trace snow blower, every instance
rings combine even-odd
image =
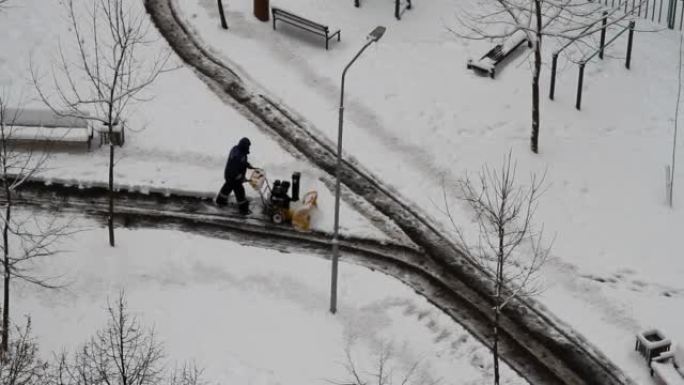
[[[299,201],[300,183],[301,174],[297,171],[292,174],[291,182],[286,180],[275,180],[272,185],[269,183],[264,171],[259,169],[254,169],[249,178],[249,183],[260,195],[263,207],[264,214],[275,224],[279,224],[291,222],[296,229],[305,231],[309,230],[311,211],[316,207],[317,195],[317,191],[311,191],[306,194],[302,204],[292,210],[291,203]],[[291,186],[292,189],[291,195],[288,195]]]

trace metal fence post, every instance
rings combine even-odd
[[[638,16],[641,17],[642,17],[642,4],[643,0],[640,0],[639,3],[639,7]],[[646,11],[643,17],[646,18],[648,17],[647,12],[648,14],[648,0],[646,0],[645,7]]]
[[[580,110],[581,108],[582,90],[583,86],[584,71],[586,62],[583,62],[579,63],[579,73],[577,90],[576,107],[577,110]]]
[[[606,35],[607,21],[608,15],[607,17],[608,11],[603,11],[602,25],[600,37],[600,45],[599,58],[603,60],[604,53],[605,39]]]
[[[661,23],[662,19],[663,2],[666,0],[660,0],[660,3],[658,17],[658,23]]]
[[[556,78],[557,64],[558,54],[556,51],[552,56],[552,65],[551,74],[550,87],[550,91],[549,98],[554,101],[555,88]]]
[[[633,43],[633,37],[635,25],[635,21],[631,20],[629,24],[628,46],[627,47],[626,61],[625,65],[627,69],[630,69],[631,60],[631,56]]]
[[[672,8],[671,21],[671,25],[670,29],[674,29],[676,24],[676,19],[677,1],[679,0],[672,0]]]

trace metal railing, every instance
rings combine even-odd
[[[551,72],[550,87],[549,98],[554,101],[557,67],[557,63],[559,54],[568,47],[576,41],[574,40],[569,40],[567,43],[557,50],[552,54],[552,67]],[[605,45],[605,38],[608,15],[608,11],[604,11],[601,19],[600,20],[602,22],[600,44],[600,52],[599,57],[603,60],[603,53]],[[592,28],[599,20],[596,20],[580,32],[579,36],[581,36]]]
[[[684,4],[680,4],[678,9],[678,3],[683,0],[598,0],[600,3],[612,8],[623,9],[625,13],[630,12],[635,16],[660,24],[664,24],[670,29],[678,28],[679,30],[683,30],[684,14]],[[679,12],[679,25],[677,28],[677,12]]]
[[[602,59],[604,49],[607,47],[626,31],[629,30],[626,56],[625,63],[625,68],[630,69],[631,61],[631,54],[633,43],[633,36],[635,25],[635,21],[631,20],[629,24],[609,40],[593,53],[581,61],[579,63],[579,72],[577,88],[576,107],[577,111],[581,109],[582,92],[584,76],[584,70],[587,63],[597,55]]]

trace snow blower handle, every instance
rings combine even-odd
[[[266,178],[265,174],[262,169],[254,168],[248,180],[249,184],[252,186],[254,190],[260,191],[266,182]]]

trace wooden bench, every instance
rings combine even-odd
[[[2,124],[4,124],[6,141],[21,144],[40,143],[85,144],[89,151],[93,137],[93,130],[87,119],[62,116],[50,110],[26,109],[18,109],[8,108],[4,111]]]
[[[499,44],[494,47],[478,60],[468,59],[467,64],[467,68],[470,69],[488,74],[491,78],[495,78],[496,67],[505,59],[519,48],[522,44],[526,42],[529,44],[525,31],[519,30],[514,33],[506,39],[503,43]]]
[[[318,35],[325,37],[325,46],[327,51],[329,45],[329,40],[337,36],[338,43],[340,40],[340,29],[330,35],[329,27],[312,21],[277,7],[273,7],[271,8],[273,19],[273,29],[276,30],[276,21],[280,20],[294,26]]]

